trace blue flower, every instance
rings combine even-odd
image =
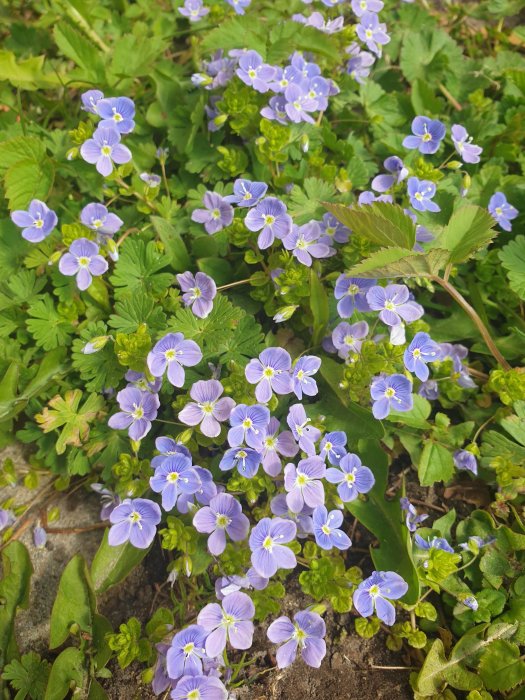
[[[224,454],[219,464],[219,468],[223,471],[227,471],[231,469],[236,468],[240,475],[246,478],[252,478],[256,474],[261,463],[261,454],[253,448],[241,446],[228,449]]]
[[[478,466],[477,461],[475,455],[470,452],[466,450],[456,450],[453,457],[455,465],[457,469],[470,471],[472,474],[477,475],[478,473]]]
[[[343,318],[347,318],[351,316],[355,309],[364,312],[370,311],[370,307],[367,301],[366,296],[367,291],[376,284],[377,280],[367,279],[352,278],[342,273],[337,279],[334,292],[334,296],[338,300],[337,309],[339,316]]]
[[[117,97],[115,98],[104,98],[98,101],[96,105],[97,113],[102,118],[98,128],[114,128],[121,134],[126,134],[132,132],[136,124],[133,119],[135,114],[135,108],[133,100],[127,97]]]
[[[439,360],[441,356],[439,345],[431,339],[427,333],[422,332],[418,332],[414,337],[404,354],[404,362],[405,366],[410,372],[414,372],[421,381],[426,381],[429,376],[429,371],[427,363]]]
[[[351,231],[339,221],[335,217],[333,214],[327,212],[323,216],[322,220],[319,225],[320,225],[322,233],[331,237],[336,243],[344,243],[348,242]]]
[[[355,42],[348,47],[346,51],[351,57],[348,62],[346,68],[347,73],[357,82],[364,85],[365,80],[369,75],[372,67],[376,59],[374,55],[366,51],[362,51],[357,43]]]
[[[397,326],[403,321],[411,323],[419,319],[423,315],[424,311],[423,307],[410,299],[410,293],[407,285],[389,284],[385,287],[377,286],[373,286],[366,292],[366,299],[370,309],[380,312],[379,317],[383,323],[389,326]]]
[[[270,419],[270,411],[266,406],[255,404],[249,406],[245,404],[238,404],[231,412],[229,419],[231,427],[228,432],[228,442],[232,448],[240,445],[245,441],[247,445],[253,448],[258,448],[262,439],[266,433]]]
[[[343,521],[343,513],[339,510],[333,510],[329,514],[327,508],[323,505],[318,505],[313,512],[314,534],[317,545],[323,549],[329,550],[334,547],[340,550],[348,549],[352,544],[350,538],[339,527]]]
[[[371,576],[363,581],[358,587],[354,593],[353,598],[354,605],[359,614],[364,617],[369,617],[375,611],[379,619],[389,626],[393,625],[395,621],[395,609],[390,600],[395,600],[404,596],[408,589],[408,585],[400,575],[391,571],[375,571]]]
[[[269,83],[274,77],[275,70],[272,66],[263,63],[262,57],[255,50],[249,50],[241,55],[236,73],[239,78],[247,85],[252,87],[257,91],[261,93],[266,93],[269,89]]]
[[[475,164],[480,162],[480,157],[479,157],[483,150],[482,148],[476,145],[472,144],[472,137],[469,137],[468,133],[464,127],[460,125],[453,125],[451,130],[454,146],[457,152],[465,163],[470,163]]]
[[[135,499],[126,499],[112,510],[109,519],[112,525],[109,531],[108,538],[109,545],[116,546],[123,544],[128,541],[135,547],[142,549],[147,549],[155,537],[156,527],[161,519],[161,511],[159,505],[148,499],[139,498]]]
[[[175,635],[172,640],[171,645],[167,653],[167,669],[170,679],[175,680],[184,676],[201,676],[203,672],[202,659],[206,656],[205,647],[205,641],[207,636],[207,632],[203,627],[194,624],[189,626]]]
[[[416,532],[417,526],[429,517],[428,514],[418,514],[416,508],[409,502],[408,498],[404,497],[400,499],[401,509],[406,512],[405,522],[407,527],[410,532]]]
[[[390,175],[386,174],[380,174],[374,178],[371,184],[372,189],[380,193],[385,192],[395,184],[398,184],[408,177],[408,169],[404,167],[403,161],[396,156],[390,156],[384,162],[385,169],[391,173]]]
[[[220,231],[225,227],[230,225],[233,220],[234,211],[232,206],[227,202],[220,195],[207,190],[203,197],[204,208],[195,209],[191,216],[191,220],[198,223],[202,223],[207,233],[211,235]]]
[[[257,243],[258,247],[262,250],[270,247],[276,238],[283,239],[292,229],[292,219],[287,213],[286,205],[281,201],[274,197],[266,197],[256,204],[247,214],[244,221],[247,228],[251,231],[260,231]]]
[[[331,431],[333,432],[326,433],[319,446],[320,452],[319,456],[324,460],[328,459],[329,463],[335,465],[339,465],[340,461],[346,454],[347,435],[342,431]]]
[[[101,235],[112,236],[122,227],[123,221],[115,214],[109,213],[107,208],[103,204],[97,203],[90,203],[83,208],[80,214],[80,219],[82,224]]]
[[[201,483],[198,475],[192,464],[191,459],[181,454],[167,457],[159,467],[155,470],[155,474],[150,479],[150,487],[157,493],[162,493],[162,506],[166,512],[173,509],[178,499],[181,494],[192,494],[198,491],[201,487]]]
[[[161,182],[161,178],[159,175],[151,173],[143,172],[139,176],[142,181],[146,183],[146,184],[150,189],[154,189],[160,186]]]
[[[360,24],[357,25],[356,30],[358,36],[360,40],[366,43],[368,49],[378,56],[382,55],[382,46],[390,42],[390,38],[386,31],[386,25],[379,22],[378,15],[373,12],[368,11],[363,13],[360,19]]]
[[[325,478],[330,483],[337,484],[338,495],[344,503],[350,502],[356,499],[361,494],[368,493],[373,487],[375,483],[375,478],[371,470],[362,464],[358,456],[352,453],[348,453],[343,456],[339,462],[338,468],[331,467],[327,469]]]
[[[510,221],[518,216],[518,210],[507,202],[505,195],[501,192],[496,192],[491,198],[488,207],[489,212],[500,226],[506,231],[511,231],[512,227]]]
[[[98,102],[105,97],[104,96],[103,92],[99,90],[93,89],[85,92],[81,95],[82,109],[87,112],[97,115],[98,113]]]
[[[293,390],[298,399],[301,400],[304,394],[308,396],[313,396],[318,393],[318,389],[316,381],[312,376],[317,373],[321,365],[321,359],[312,355],[304,355],[297,360],[292,370],[292,376]]]
[[[91,139],[86,140],[82,145],[80,149],[80,154],[85,161],[91,164],[96,164],[96,168],[99,173],[105,177],[112,173],[114,163],[119,165],[129,162],[132,157],[130,150],[125,146],[120,143],[120,133],[113,127],[109,128],[100,126],[94,133]]]
[[[450,545],[446,539],[441,537],[434,537],[431,539],[425,539],[417,533],[414,537],[414,541],[417,547],[421,549],[427,550],[434,549],[439,549],[450,553],[454,553],[454,549]]]
[[[209,8],[204,6],[202,0],[185,0],[183,7],[179,7],[178,11],[181,15],[185,17],[191,22],[195,22],[200,20],[210,12]]]
[[[245,15],[245,8],[249,7],[251,3],[251,0],[226,0],[228,4],[232,6],[236,13],[240,15]]]
[[[11,219],[16,226],[22,228],[22,237],[32,243],[38,243],[44,240],[53,230],[56,226],[58,221],[57,215],[53,210],[49,209],[45,203],[35,199],[31,201],[27,211],[19,210],[11,212]]]
[[[234,194],[226,196],[223,199],[231,204],[235,204],[241,207],[251,207],[256,205],[266,193],[268,188],[267,184],[263,182],[257,182],[244,179],[237,179],[234,183]]]
[[[433,154],[437,152],[446,133],[446,128],[444,124],[438,120],[433,120],[424,116],[416,116],[412,122],[412,129],[413,135],[406,137],[403,142],[404,147],[410,149],[418,149],[421,154]]]
[[[436,186],[433,182],[426,180],[420,180],[415,177],[410,177],[407,184],[407,191],[410,199],[410,203],[416,210],[421,211],[439,212],[440,208],[432,199],[436,193]]]
[[[79,290],[84,291],[91,285],[93,276],[101,276],[108,270],[108,262],[99,254],[99,246],[95,243],[85,238],[80,238],[74,240],[71,244],[68,252],[61,256],[58,265],[59,271],[66,276],[76,276],[76,283]]]

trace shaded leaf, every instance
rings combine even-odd
[[[70,628],[75,622],[83,632],[91,633],[96,606],[94,594],[86,563],[81,555],[77,554],[72,558],[63,571],[59,584],[57,595],[52,610],[50,624],[50,648],[53,649],[59,646],[66,640],[70,633]]]
[[[149,549],[139,549],[133,546],[129,543],[117,546],[112,546],[108,544],[108,530],[105,530],[103,539],[94,557],[91,567],[91,577],[94,589],[97,595],[104,592],[113,586],[123,581],[126,577],[135,567],[139,565],[147,553]]]
[[[368,258],[350,268],[347,272],[349,276],[375,279],[405,277],[432,277],[438,274],[448,263],[450,255],[447,251],[440,249],[433,249],[426,253],[410,252],[403,248],[391,247],[393,248],[385,248],[370,254]]]
[[[349,207],[341,204],[324,203],[325,208],[355,233],[366,238],[376,244],[382,246],[403,248],[411,251],[415,243],[415,235],[416,227],[413,221],[406,215],[401,207],[397,205],[383,202],[374,202],[370,205],[354,206]]]

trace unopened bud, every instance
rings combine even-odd
[[[298,307],[298,305],[288,305],[290,306],[281,307],[274,316],[273,319],[276,323],[280,323],[289,320],[292,316]]]
[[[309,149],[309,138],[307,134],[303,134],[301,138],[301,148],[304,153],[307,153]]]
[[[453,170],[457,170],[462,167],[463,164],[459,161],[450,161],[446,166],[448,169]]]
[[[217,127],[221,127],[228,119],[228,115],[226,114],[221,114],[219,115],[213,119],[213,122]]]
[[[111,336],[107,335],[103,336],[96,337],[87,343],[82,349],[83,354],[93,354],[99,351],[106,345]]]
[[[50,266],[54,265],[58,262],[62,255],[62,251],[55,251],[50,257],[48,261],[48,265]]]
[[[112,261],[116,262],[119,258],[118,246],[117,246],[116,242],[112,239],[108,239],[107,244],[107,246],[108,254]]]
[[[193,434],[193,430],[192,429],[188,429],[176,435],[176,442],[184,444],[187,444],[190,440]]]
[[[77,147],[73,147],[68,151],[66,155],[66,160],[71,161],[77,158],[78,158],[79,153],[79,149]]]

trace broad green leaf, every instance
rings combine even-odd
[[[93,618],[93,647],[96,651],[93,659],[97,669],[103,668],[108,662],[111,657],[111,650],[106,639],[106,635],[111,634],[113,631],[112,625],[106,617],[100,614],[96,613]]]
[[[341,430],[345,432],[350,440],[355,442],[359,439],[381,439],[384,434],[384,429],[381,423],[374,418],[371,411],[351,401],[344,391],[339,386],[343,378],[343,365],[323,355],[320,372],[325,389],[319,392],[321,398],[317,402],[304,406],[307,412],[311,417],[324,416],[331,430]]]
[[[17,607],[27,607],[29,595],[31,575],[33,571],[28,551],[22,543],[17,541],[12,541],[5,548],[2,553],[3,576],[0,580],[0,622],[0,668],[4,667],[5,663],[15,656],[16,650],[16,643],[14,639],[14,624]]]
[[[54,166],[47,157],[39,161],[29,159],[16,162],[6,171],[4,180],[6,197],[9,201],[9,209],[26,209],[32,199],[46,200],[52,187],[54,179]]]
[[[203,272],[211,277],[215,282],[217,286],[227,284],[232,281],[234,273],[232,266],[227,259],[215,257],[202,257],[197,260],[197,264],[199,271]]]
[[[237,49],[247,46],[256,51],[264,58],[266,57],[266,31],[265,26],[258,23],[254,23],[252,17],[242,16],[224,20],[220,25],[210,31],[205,37],[201,44],[201,49],[205,55],[211,54],[220,49],[226,52],[233,49]]]
[[[471,629],[460,639],[453,649],[448,659],[446,658],[442,641],[438,638],[432,644],[416,681],[415,690],[423,696],[432,696],[442,689],[444,683],[448,682],[451,686],[459,690],[471,690],[482,687],[482,682],[479,675],[473,673],[465,668],[464,664],[472,661],[496,639],[504,639],[510,637],[518,627],[517,623],[504,623],[494,626],[486,639],[481,636],[486,629],[486,625],[479,626]]]
[[[512,689],[525,680],[525,662],[520,657],[520,650],[517,645],[503,639],[499,639],[492,642],[485,651],[480,661],[479,670],[480,675],[487,689],[493,691],[505,692]]]
[[[171,273],[160,272],[170,264],[170,259],[159,251],[154,241],[145,242],[141,240],[128,238],[123,244],[121,255],[114,268],[114,272],[110,279],[111,284],[115,287],[115,297],[119,299],[147,293],[157,296],[161,295],[172,283],[174,278]]]
[[[55,41],[62,54],[76,63],[85,73],[86,78],[90,79],[96,82],[104,82],[104,64],[100,54],[100,51],[87,37],[65,22],[61,22],[55,25],[53,32]]]
[[[450,262],[459,263],[468,259],[477,251],[487,246],[497,233],[494,227],[496,222],[487,210],[474,205],[465,205],[453,213],[448,223],[436,240],[436,247],[450,251]]]
[[[388,482],[388,458],[377,442],[363,441],[358,451],[363,463],[371,469],[376,479],[374,487],[368,492],[366,501],[356,500],[344,505],[380,542],[379,548],[371,548],[371,556],[377,570],[398,572],[405,580],[409,587],[402,601],[410,605],[415,604],[419,596],[419,580],[412,558],[412,550],[410,534],[404,523],[402,510],[398,499],[387,500],[385,496]]]
[[[313,329],[313,344],[316,345],[321,342],[327,325],[329,320],[329,314],[328,297],[324,285],[320,280],[317,272],[313,269],[310,270],[310,306],[314,320]]]
[[[96,553],[91,566],[91,577],[96,594],[98,595],[124,580],[129,573],[141,562],[147,553],[149,549],[139,549],[133,546],[129,543],[117,546],[112,546],[108,544],[108,530],[106,530],[102,541]]]
[[[0,171],[2,173],[18,162],[27,160],[31,160],[38,162],[45,157],[45,147],[42,141],[36,137],[32,136],[19,136],[0,143],[2,154],[2,158],[0,162]]]
[[[108,700],[108,696],[106,692],[97,680],[91,679],[90,683],[89,692],[87,700]]]
[[[404,212],[400,206],[383,202],[375,202],[369,205],[355,206],[350,207],[340,204],[324,202],[325,208],[355,233],[366,238],[377,245],[402,248],[412,251],[415,241],[416,225]]]
[[[103,398],[95,394],[91,394],[80,408],[80,402],[82,398],[82,391],[76,389],[66,392],[64,397],[57,395],[49,401],[41,414],[36,414],[35,419],[45,433],[61,428],[60,435],[56,444],[56,450],[58,454],[63,454],[67,445],[81,446],[89,436],[90,426],[104,406]]]
[[[18,61],[14,53],[3,49],[0,53],[0,82],[5,81],[9,82],[15,87],[25,90],[35,90],[39,88],[48,88],[60,85],[60,77],[54,72],[44,73],[44,66],[45,56],[35,56],[22,60]]]
[[[70,633],[70,627],[76,623],[83,632],[92,633],[93,618],[96,611],[96,604],[92,585],[86,563],[81,555],[77,554],[72,558],[63,571],[51,615],[50,626],[50,648],[53,649],[59,646],[66,640]]]
[[[289,213],[294,219],[294,223],[301,225],[306,223],[312,219],[321,218],[324,212],[323,201],[328,199],[334,195],[334,186],[320,179],[311,177],[305,179],[301,186],[295,184],[290,193]]]
[[[519,235],[500,250],[498,254],[500,260],[507,273],[509,284],[512,290],[523,300],[525,300],[525,236]]]
[[[440,270],[444,268],[450,259],[450,255],[448,251],[440,249],[433,249],[428,252],[409,252],[403,248],[394,247],[385,248],[370,254],[368,258],[355,265],[347,272],[348,276],[375,279],[405,277],[432,277],[438,274]]]
[[[173,225],[168,221],[157,216],[152,216],[151,220],[154,228],[165,247],[166,251],[171,267],[177,272],[182,272],[190,269],[190,258],[182,238]]]
[[[452,478],[454,471],[454,464],[451,452],[444,446],[431,440],[425,440],[423,449],[418,467],[419,482],[423,486],[430,486],[439,481],[447,482]]]
[[[85,657],[81,650],[75,647],[68,647],[59,654],[52,666],[44,700],[63,700],[70,694],[71,686],[83,689],[87,676],[87,672],[85,667],[86,661]]]
[[[413,393],[413,406],[412,410],[405,412],[391,411],[385,420],[401,423],[407,426],[417,428],[422,430],[429,429],[431,426],[427,419],[429,417],[431,410],[431,403],[423,397]]]

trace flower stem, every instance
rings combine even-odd
[[[491,353],[498,363],[504,370],[508,371],[512,368],[500,352],[495,343],[487,328],[478,314],[475,310],[461,294],[449,281],[434,275],[432,279],[447,291],[450,295],[463,309],[469,316],[475,324],[487,346]]]
[[[217,291],[221,291],[234,287],[246,284],[250,282],[250,278],[238,281],[237,281],[224,285],[217,287]]]

